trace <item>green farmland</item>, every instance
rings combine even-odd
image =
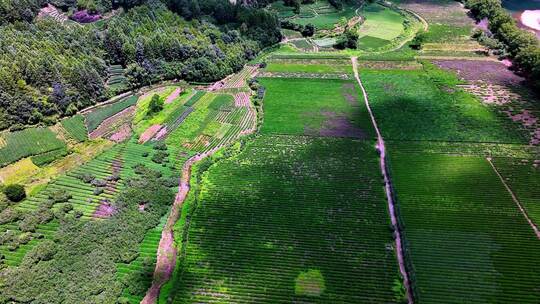
[[[370,141],[356,141],[348,139],[316,139],[294,136],[261,136],[247,144],[241,153],[214,165],[204,175],[196,201],[197,206],[190,222],[187,245],[178,285],[173,287],[174,303],[206,302],[215,299],[230,302],[278,303],[296,301],[309,301],[313,296],[324,302],[356,303],[361,302],[381,302],[390,303],[395,301],[392,286],[399,276],[393,252],[389,245],[392,241],[375,151]],[[303,291],[300,281],[304,272],[317,272],[321,278],[308,279],[309,291]]]
[[[298,135],[323,134],[327,133],[349,137],[369,137],[374,134],[365,107],[360,101],[360,94],[356,84],[352,81],[320,79],[292,79],[262,78],[261,83],[267,90],[264,102],[264,124],[261,130],[262,134],[291,134]]]
[[[401,212],[401,218],[409,252],[414,269],[413,274],[419,303],[440,303],[441,299],[446,303],[507,303],[515,301],[522,303],[536,303],[540,297],[537,287],[540,283],[539,255],[540,243],[499,179],[485,159],[477,156],[455,156],[421,153],[400,153],[399,148],[391,156],[392,174]]]
[[[129,3],[108,0],[61,3],[2,0],[0,8],[0,62],[0,304],[476,304],[540,304],[540,98],[537,93],[538,38],[520,27],[496,0],[314,0],[230,1],[178,0]]]

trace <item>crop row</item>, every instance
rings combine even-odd
[[[88,132],[85,125],[84,118],[82,115],[75,115],[75,116],[62,120],[61,123],[62,126],[71,137],[78,142],[84,142],[88,137]]]
[[[88,131],[91,132],[97,128],[104,120],[113,115],[118,113],[127,108],[137,103],[138,97],[136,96],[130,96],[112,104],[107,105],[97,108],[89,113],[85,115],[86,124]]]
[[[393,249],[388,216],[378,168],[377,155],[369,142],[333,138],[329,139],[285,136],[262,136],[248,142],[241,154],[216,163],[204,176],[196,199],[198,206],[190,222],[185,260],[180,262],[182,274],[174,293],[174,303],[210,302],[259,303],[323,302],[356,303],[363,302],[392,303],[397,300],[391,286],[399,276]],[[301,273],[312,270],[321,274],[322,279],[300,282]],[[309,287],[307,291],[301,288],[305,282]]]
[[[419,153],[402,153],[390,149],[392,178],[396,190],[406,250],[412,266],[410,276],[414,284],[419,303],[538,303],[540,299],[540,254],[540,244],[534,233],[487,161],[482,157]]]
[[[3,143],[0,147],[0,167],[11,163],[25,157],[36,155],[55,150],[61,149],[66,147],[66,144],[57,138],[56,134],[50,128],[29,128],[24,130],[12,132],[7,132],[2,135]]]
[[[523,159],[504,157],[497,157],[493,159],[494,166],[505,179],[506,182],[510,187],[536,226],[540,226],[540,188],[537,186],[540,185],[540,160],[536,159]]]

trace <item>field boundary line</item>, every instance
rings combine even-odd
[[[375,117],[371,109],[367,93],[359,76],[358,70],[357,57],[351,57],[354,75],[362,91],[367,110],[368,110],[372,123],[377,135],[377,143],[376,147],[379,152],[381,172],[384,178],[384,182],[391,222],[394,228],[394,232],[396,245],[396,253],[401,274],[403,278],[403,283],[405,287],[408,303],[410,304],[414,303],[410,282],[405,265],[403,251],[401,234],[399,230],[396,214],[396,210],[393,199],[393,193],[387,168],[385,150],[385,143],[376,121]]]
[[[493,164],[492,159],[491,157],[487,157],[486,159],[492,168],[499,178],[501,182],[511,196],[513,201],[518,207],[520,211],[523,215],[535,233],[537,238],[540,239],[540,231],[533,221],[531,220],[526,211],[519,200],[510,187],[506,182],[503,177],[497,169],[495,165]]]

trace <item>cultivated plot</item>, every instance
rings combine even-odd
[[[175,303],[198,303],[215,301],[233,303],[287,303],[296,302],[319,303],[392,303],[398,301],[400,278],[394,251],[386,205],[376,153],[373,148],[373,142],[347,139],[285,136],[261,136],[246,144],[242,152],[215,164],[204,174],[193,204],[197,204],[193,215],[187,215],[189,227],[185,252],[177,272],[180,276],[170,295]],[[394,285],[398,286],[396,291],[391,290]]]
[[[406,244],[406,251],[413,266],[410,276],[415,287],[418,303],[538,303],[540,299],[540,244],[534,232],[485,158],[476,156],[462,156],[424,153],[402,153],[390,146],[391,173],[396,192]]]
[[[375,70],[365,69],[360,71],[360,75],[365,86],[375,115],[386,139],[416,140],[463,141],[486,142],[519,143],[526,143],[525,134],[510,121],[499,114],[495,110],[484,105],[473,96],[461,90],[456,85],[460,83],[454,75],[437,69],[429,65],[424,65],[424,70]]]
[[[363,138],[374,137],[370,119],[364,104],[360,100],[360,92],[356,85],[353,81],[345,80],[317,79],[299,79],[259,78],[260,82],[266,89],[264,101],[264,123],[261,130],[262,134],[281,134],[327,136]]]

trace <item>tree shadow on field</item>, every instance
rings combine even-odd
[[[386,303],[393,302],[392,284],[397,275],[397,267],[393,253],[384,246],[392,242],[378,168],[377,156],[372,143],[348,139],[269,136],[256,139],[236,158],[224,161],[211,168],[202,189],[198,209],[192,220],[183,272],[175,299],[205,302],[211,299],[229,302],[286,303],[301,301],[308,303],[339,303],[343,301],[363,302],[377,298]],[[295,285],[299,276],[305,273],[322,273],[322,294],[315,296],[300,295]]]

